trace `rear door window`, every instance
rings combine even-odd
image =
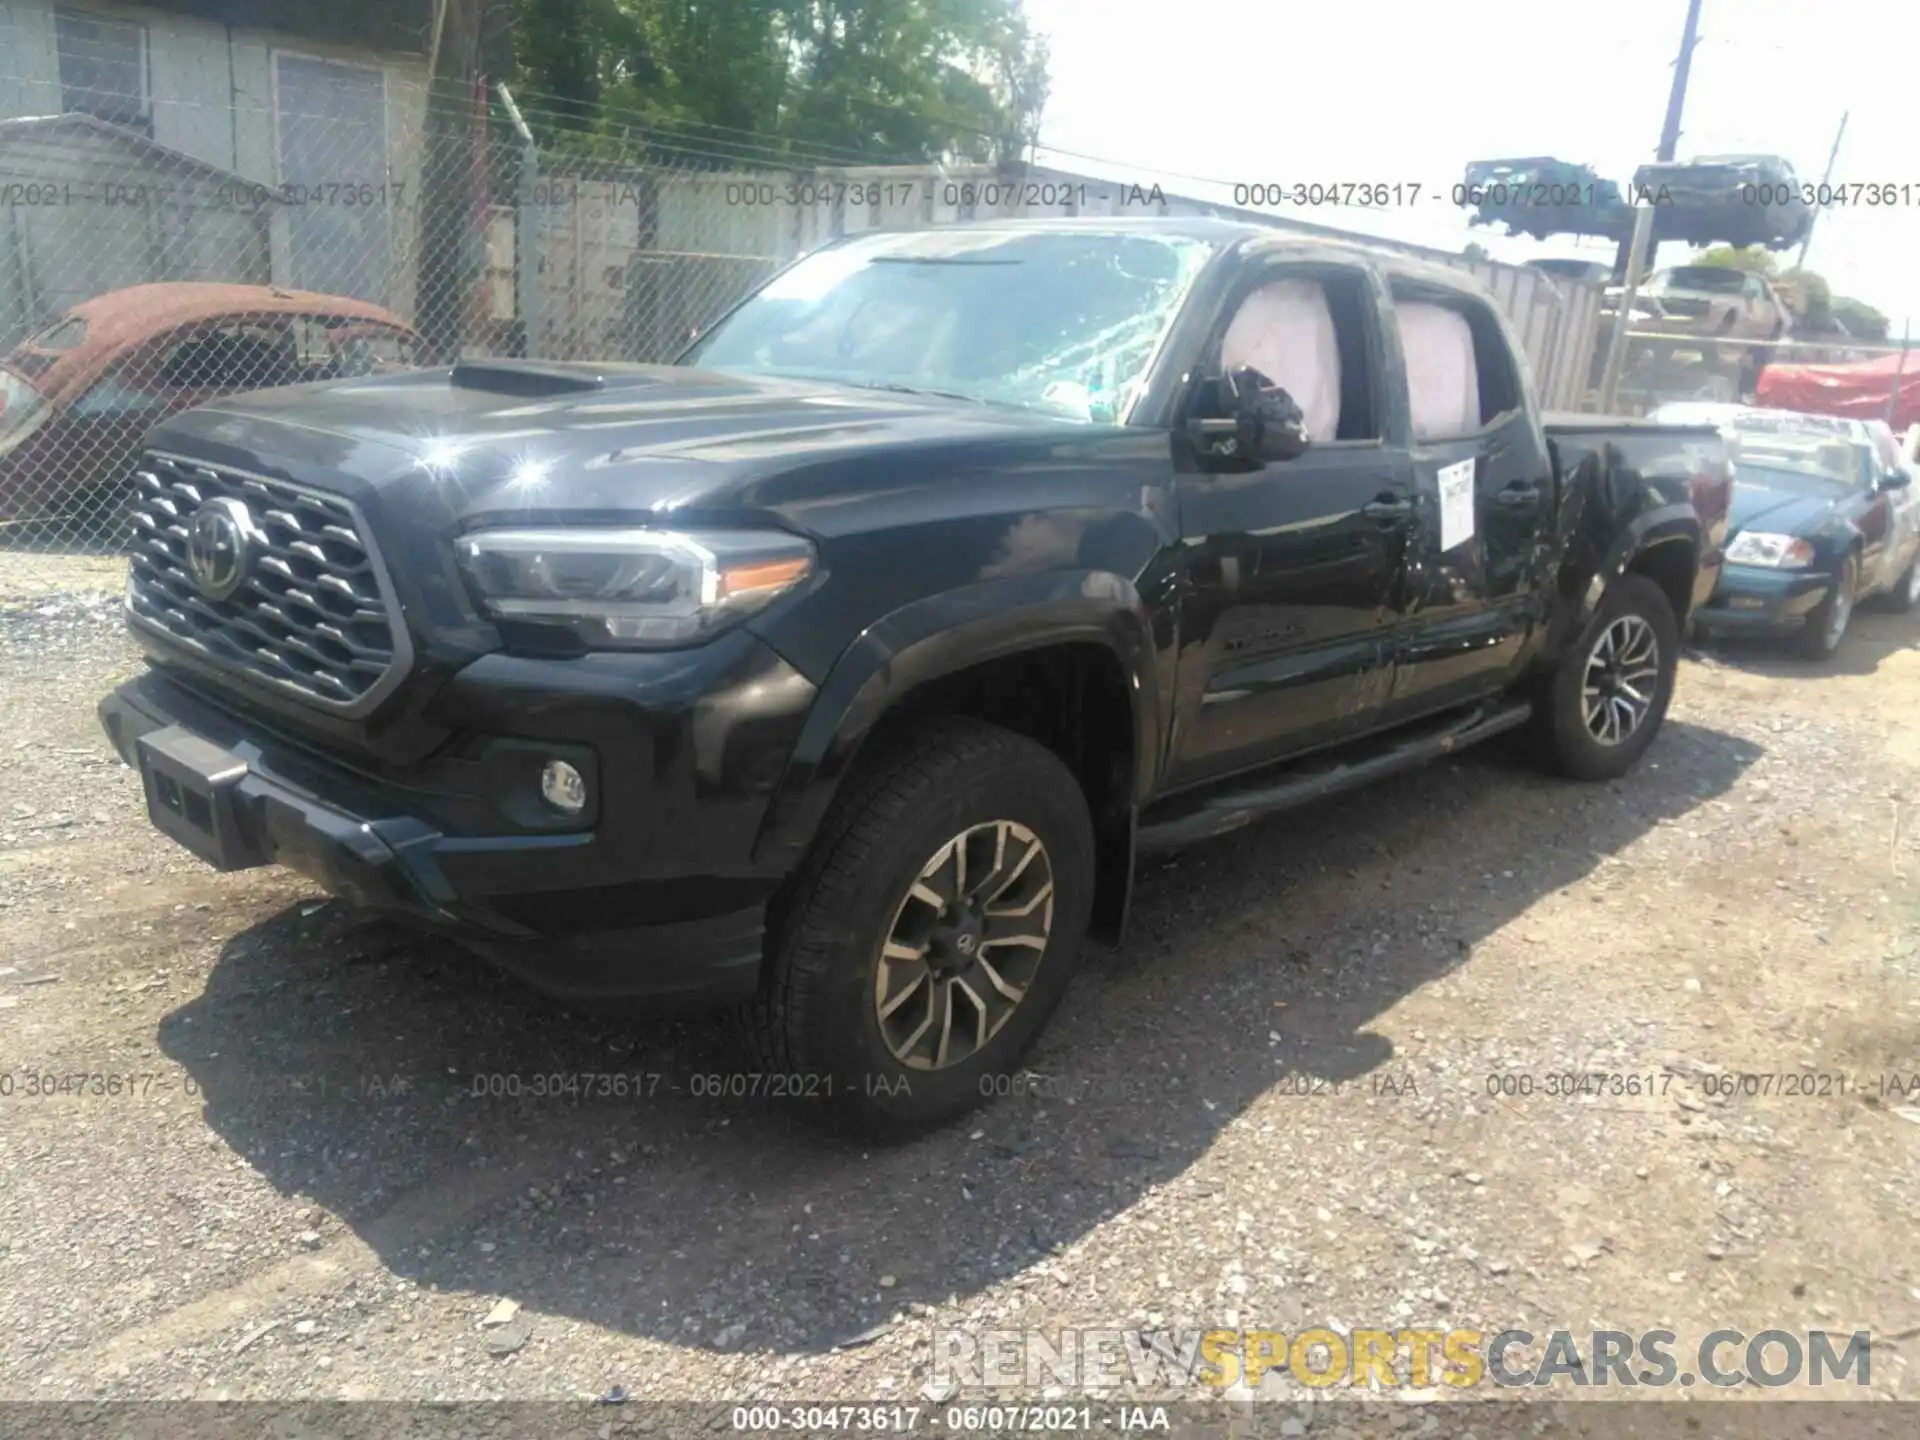
[[[179,339],[159,369],[159,385],[171,390],[228,391],[264,388],[293,383],[300,378],[297,343],[289,327],[237,321],[194,328]]]
[[[337,357],[337,373],[343,376],[365,375],[412,368],[417,361],[410,341],[401,333],[381,328],[355,326],[350,328],[337,327],[331,342]]]
[[[77,348],[85,341],[88,331],[88,322],[84,317],[69,316],[31,338],[27,343],[30,348],[47,354],[62,354]]]
[[[1473,435],[1521,405],[1520,390],[1511,353],[1489,311],[1469,299],[1443,301],[1396,293],[1394,306],[1406,366],[1412,433],[1418,444]]]

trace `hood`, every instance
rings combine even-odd
[[[454,368],[328,382],[232,396],[174,418],[152,432],[149,444],[247,468],[275,469],[387,505],[400,504],[453,524],[536,513],[591,520],[711,509],[768,511],[844,489],[850,477],[865,476],[864,489],[895,482],[905,453],[938,445],[946,469],[968,444],[1088,436],[1096,427],[1008,407],[810,380],[725,374],[680,367],[480,362]]]
[[[1772,489],[1740,480],[1734,485],[1731,515],[1731,533],[1748,530],[1791,535],[1810,535],[1833,515],[1838,497],[1833,501],[1816,499]]]

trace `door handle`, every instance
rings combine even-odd
[[[1398,523],[1410,515],[1413,508],[1411,501],[1387,495],[1361,506],[1361,512],[1366,518],[1384,524]]]
[[[1523,509],[1532,508],[1538,505],[1541,497],[1538,487],[1532,485],[1516,484],[1507,487],[1493,496],[1493,502],[1502,508],[1509,509]]]

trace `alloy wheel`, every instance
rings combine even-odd
[[[1658,686],[1660,661],[1658,641],[1652,626],[1639,615],[1627,614],[1616,618],[1601,632],[1587,658],[1582,681],[1583,715],[1590,734],[1603,745],[1620,745],[1638,730],[1652,710]]]
[[[912,1070],[940,1070],[979,1055],[1028,995],[1047,949],[1054,919],[1054,875],[1045,845],[1031,829],[1010,820],[996,820],[972,826],[948,841],[926,862],[898,906],[879,956],[874,993],[875,1013],[883,1039],[896,1060]]]
[[[1835,589],[1828,606],[1828,613],[1823,636],[1828,649],[1836,648],[1844,637],[1849,623],[1854,601],[1854,587],[1850,569],[1844,569],[1835,583]]]

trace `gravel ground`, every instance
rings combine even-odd
[[[1898,1088],[1920,1069],[1920,621],[1867,612],[1837,665],[1817,671],[1752,648],[1689,658],[1666,734],[1627,781],[1587,788],[1536,777],[1503,753],[1473,753],[1181,856],[1144,876],[1128,946],[1090,958],[1019,1090],[963,1124],[912,1146],[874,1151],[819,1137],[789,1106],[694,1093],[732,1060],[712,1023],[651,1024],[561,1011],[445,947],[354,916],[287,871],[217,875],[155,835],[92,717],[96,698],[135,665],[108,578],[0,596],[0,1072],[13,1075],[0,1144],[0,1398],[503,1399],[845,1400],[923,1401],[935,1327],[1670,1329],[1872,1330],[1874,1397],[1915,1397],[1920,1321],[1920,1110]],[[485,1095],[490,1078],[582,1073],[636,1076],[628,1099]],[[1715,1076],[1807,1071],[1850,1077],[1849,1093],[1714,1095]],[[1666,1074],[1658,1094],[1548,1096],[1548,1076],[1574,1071]],[[131,1076],[118,1095],[30,1094],[33,1075]],[[1276,1371],[1261,1396],[1311,1395]]]

